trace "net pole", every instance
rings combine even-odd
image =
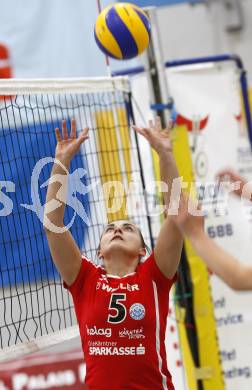
[[[107,55],[103,55],[105,56],[105,60],[107,71],[107,73],[108,77],[112,77],[112,73],[109,57]],[[97,6],[99,14],[100,14],[102,10],[101,1],[102,0],[97,0]]]

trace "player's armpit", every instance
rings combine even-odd
[[[93,278],[97,271],[98,266],[94,265],[92,261],[88,259],[85,255],[82,255],[81,264],[79,272],[76,278],[71,285],[67,284],[64,280],[63,283],[63,287],[70,291],[74,299],[83,299],[83,289],[87,288],[86,287],[86,286],[90,286],[89,281]]]
[[[171,286],[176,282],[177,278],[177,273],[171,278],[165,276],[163,272],[160,269],[155,258],[154,252],[152,252],[150,256],[141,265],[142,270],[144,273],[148,272],[152,280],[157,283],[159,287],[164,288],[166,292],[170,290]]]
[[[173,278],[177,270],[181,255],[182,248],[183,244],[183,240],[182,236],[180,232],[173,221],[168,217],[167,217],[162,226],[154,249],[154,253],[157,264],[159,268],[162,272],[167,278]]]

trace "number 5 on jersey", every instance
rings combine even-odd
[[[125,305],[120,302],[125,301],[126,301],[126,294],[124,294],[112,293],[109,305],[109,310],[113,310],[114,314],[109,314],[107,322],[115,324],[123,322],[126,317],[127,313],[127,311]]]

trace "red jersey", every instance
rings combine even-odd
[[[116,276],[108,275],[101,266],[96,266],[84,256],[80,271],[74,283],[68,288],[72,294],[81,337],[86,364],[86,377],[85,382],[89,390],[117,390],[121,389],[144,390],[174,390],[171,377],[167,367],[165,344],[165,334],[168,311],[168,301],[169,292],[175,278],[171,279],[166,278],[158,267],[152,254],[146,261],[138,266],[135,272],[121,278]]]

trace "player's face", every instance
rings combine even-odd
[[[130,256],[141,257],[145,255],[145,250],[140,233],[137,227],[133,224],[128,221],[116,221],[107,225],[103,233],[100,244],[100,250],[101,254],[105,257],[109,255],[113,252],[120,250],[129,254]]]

